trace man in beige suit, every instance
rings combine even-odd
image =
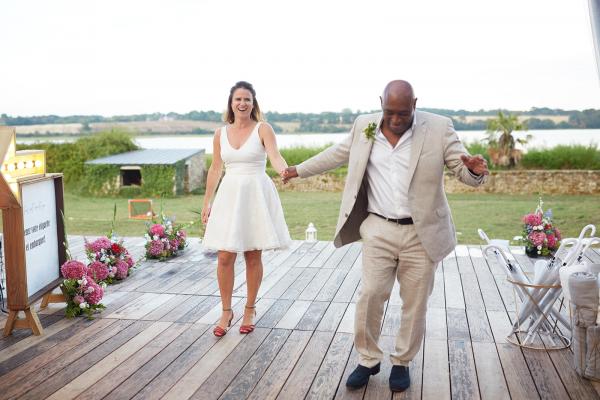
[[[444,167],[448,168],[461,182],[471,186],[478,186],[484,182],[489,170],[482,156],[470,156],[459,140],[450,119],[426,112],[416,111],[416,99],[411,85],[405,81],[392,81],[387,85],[381,98],[382,113],[359,116],[355,121],[349,136],[339,143],[295,167],[288,167],[283,182],[295,177],[309,177],[348,164],[348,170],[334,242],[337,247],[362,239],[363,245],[362,284],[355,315],[355,346],[359,354],[359,365],[349,377],[346,384],[351,390],[366,385],[370,376],[378,373],[383,355],[378,343],[385,302],[389,299],[396,278],[399,282],[402,305],[401,324],[396,337],[395,350],[390,356],[393,365],[389,382],[392,391],[404,391],[410,384],[408,365],[419,350],[423,339],[428,298],[432,291],[436,266],[456,245],[455,230],[443,185]]]

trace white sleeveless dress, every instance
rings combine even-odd
[[[220,129],[221,157],[224,163],[225,173],[215,196],[203,239],[204,248],[212,250],[223,250],[233,252],[242,252],[252,250],[264,250],[286,248],[292,243],[279,197],[274,184],[265,171],[267,154],[258,134],[259,121],[246,141],[239,149],[234,149],[229,143],[226,126]]]

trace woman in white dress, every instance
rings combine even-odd
[[[225,335],[233,319],[231,305],[234,282],[234,264],[238,252],[243,252],[246,265],[247,298],[240,333],[245,334],[254,331],[255,303],[263,272],[262,250],[285,248],[292,242],[290,237],[277,191],[272,181],[265,172],[267,154],[273,168],[282,176],[288,165],[278,151],[274,131],[268,123],[263,122],[255,91],[250,83],[240,81],[231,88],[226,117],[227,125],[215,131],[213,143],[213,160],[208,172],[202,216],[202,220],[206,227],[203,243],[204,248],[218,251],[217,275],[223,310],[220,321],[213,331],[214,335],[220,337]],[[212,199],[225,166],[225,173],[211,206]]]

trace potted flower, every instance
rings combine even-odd
[[[546,256],[552,256],[560,245],[561,237],[561,232],[552,224],[552,212],[549,208],[545,213],[542,208],[542,202],[541,197],[535,212],[526,215],[522,217],[523,227],[523,239],[526,254],[531,257]]]
[[[182,224],[174,224],[173,219],[166,217],[161,211],[160,218],[160,222],[155,222],[147,226],[147,231],[144,236],[146,240],[146,259],[156,259],[163,261],[167,259],[178,255],[187,245],[187,234]]]

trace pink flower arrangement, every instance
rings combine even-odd
[[[166,217],[161,212],[161,223],[155,223],[149,226],[145,235],[146,243],[146,258],[162,260],[175,256],[187,246],[186,239],[187,235],[182,225],[174,225],[171,219]]]
[[[88,266],[92,271],[92,275],[97,282],[105,282],[110,284],[117,280],[125,279],[129,274],[135,263],[129,252],[123,245],[123,240],[110,239],[107,237],[101,237],[91,242],[85,242],[86,254],[90,263]]]
[[[62,285],[62,289],[67,301],[66,317],[74,317],[82,314],[86,314],[91,319],[95,313],[105,308],[101,301],[103,297],[106,283],[102,282],[98,284],[93,277],[107,272],[100,267],[104,264],[99,262],[91,263],[89,267],[79,261],[73,260],[69,260],[61,266],[61,272],[64,278]]]
[[[557,250],[560,245],[561,235],[560,231],[552,225],[552,211],[550,210],[543,212],[542,207],[543,203],[540,198],[538,206],[535,212],[523,216],[522,220],[524,224],[523,231],[523,236],[527,254],[531,256],[550,256]]]
[[[87,271],[87,267],[81,262],[74,260],[70,260],[66,262],[61,266],[61,272],[64,278],[69,279],[80,279],[85,276]]]

